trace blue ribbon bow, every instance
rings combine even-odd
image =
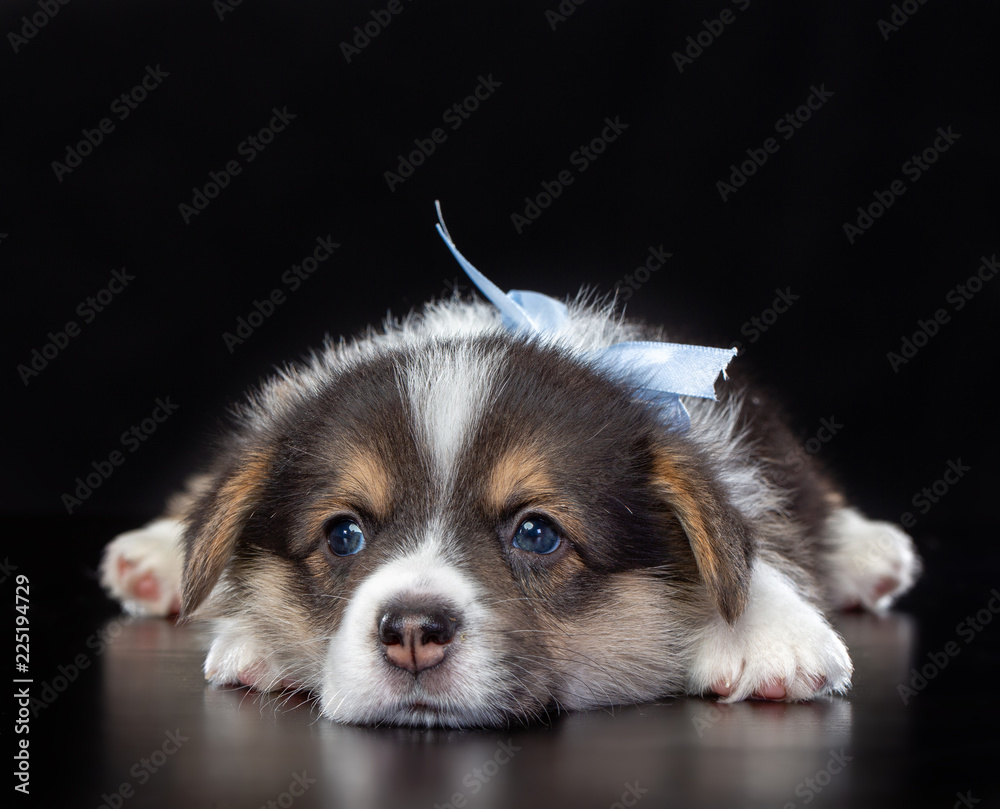
[[[725,369],[738,351],[734,348],[726,349],[671,343],[634,341],[614,344],[588,353],[587,357],[609,372],[636,385],[641,398],[657,405],[666,423],[681,433],[690,428],[690,415],[679,397],[683,395],[715,400],[715,381],[721,372],[726,379]],[[436,229],[462,268],[486,298],[492,302],[501,313],[503,324],[509,331],[540,335],[557,332],[569,318],[568,306],[558,300],[536,292],[515,289],[506,294],[470,263],[457,249],[444,223],[440,203],[435,201],[439,222]]]

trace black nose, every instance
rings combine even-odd
[[[454,638],[458,622],[457,617],[442,609],[391,608],[384,613],[379,621],[378,636],[384,647],[386,657],[393,665],[416,674],[440,664],[445,656],[445,647]]]

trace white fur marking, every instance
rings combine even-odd
[[[764,686],[775,683],[784,685],[788,700],[809,699],[821,693],[842,692],[849,688],[852,667],[845,644],[817,608],[805,600],[787,577],[766,563],[758,561],[754,568],[747,609],[734,626],[730,627],[720,617],[714,618],[704,630],[695,645],[695,653],[688,681],[688,693],[699,694],[710,692],[715,684],[727,684],[731,690],[725,701],[732,702],[748,698]]]
[[[494,656],[482,641],[483,631],[491,625],[480,587],[447,559],[438,526],[432,525],[418,548],[382,565],[370,574],[354,593],[341,621],[340,627],[331,640],[325,665],[321,695],[322,711],[337,721],[379,721],[405,715],[414,699],[435,705],[453,716],[467,719],[487,713],[501,682],[500,674],[495,671]],[[461,615],[462,631],[452,643],[447,664],[447,688],[428,691],[416,679],[405,688],[399,686],[399,678],[390,677],[376,631],[381,612],[389,601],[401,597],[440,599],[454,606]]]
[[[881,612],[887,609],[895,599],[911,588],[919,574],[921,565],[910,537],[897,526],[887,522],[868,520],[853,508],[842,508],[833,514],[828,523],[828,529],[836,548],[830,559],[830,589],[835,606],[840,608],[862,606],[872,611]]]
[[[446,485],[451,483],[459,453],[472,432],[492,389],[492,381],[498,361],[496,356],[485,357],[465,348],[459,351],[431,350],[424,354],[406,370],[406,396],[414,411],[415,428],[431,452],[433,466],[437,473],[437,479]]]
[[[106,546],[100,566],[100,582],[111,596],[119,601],[126,612],[135,616],[166,616],[173,612],[180,599],[183,562],[182,538],[184,525],[175,519],[158,519],[139,529],[120,534]],[[159,596],[153,600],[137,598],[134,589],[137,581],[149,573],[158,583]]]

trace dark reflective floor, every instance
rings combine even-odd
[[[208,687],[200,675],[205,629],[155,620],[88,619],[88,600],[69,605],[64,619],[40,628],[58,643],[44,648],[53,665],[33,684],[36,712],[32,719],[32,796],[57,795],[84,807],[240,807],[283,806],[477,808],[494,807],[837,807],[956,806],[964,795],[982,807],[995,805],[997,700],[991,678],[997,667],[1000,625],[991,609],[1000,611],[1000,591],[991,592],[995,569],[985,557],[962,580],[931,576],[900,611],[884,617],[845,615],[838,620],[857,667],[850,697],[808,704],[745,703],[728,706],[701,699],[672,699],[656,704],[561,716],[549,726],[493,732],[443,732],[338,726],[323,718],[302,698],[278,700],[239,690]],[[978,631],[962,622],[979,612]],[[925,680],[913,677],[913,667],[925,668]]]

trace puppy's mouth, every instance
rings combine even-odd
[[[448,716],[448,712],[437,706],[430,703],[417,701],[411,704],[402,706],[398,712],[398,714],[412,719],[415,724],[428,724],[439,725]]]
[[[389,701],[383,714],[387,722],[394,725],[425,728],[466,727],[483,726],[491,724],[481,711],[471,705],[465,704],[459,695],[451,692],[425,688],[423,683],[414,682],[410,688],[399,692]]]
[[[523,713],[497,706],[487,709],[462,708],[457,706],[444,706],[420,700],[398,704],[395,710],[387,713],[383,721],[389,724],[404,727],[432,729],[437,728],[464,729],[490,729],[499,726],[525,726],[544,717],[549,718],[548,710],[535,713]]]
[[[398,704],[389,721],[393,724],[401,726],[420,727],[448,727],[463,726],[468,723],[468,718],[431,701],[419,700],[403,701]]]
[[[417,711],[438,714],[453,713],[457,709],[448,678],[430,678],[422,675],[417,679],[410,679],[409,683],[401,684],[392,690],[396,691],[393,701],[397,709],[401,711]]]

